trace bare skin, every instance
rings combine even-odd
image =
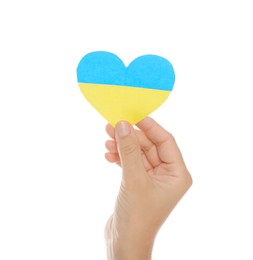
[[[122,180],[114,211],[106,225],[105,232],[108,259],[113,260],[150,260],[152,255],[152,250],[156,235],[160,228],[176,205],[192,184],[192,178],[185,164],[181,153],[172,135],[164,129],[151,118],[147,117],[137,124],[138,129],[134,129],[131,124],[124,121],[119,122],[115,128],[108,124],[106,130],[111,139],[107,141],[105,145],[108,151],[104,156],[110,163],[116,163],[122,167]]]

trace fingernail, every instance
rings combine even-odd
[[[121,122],[118,122],[116,126],[116,130],[118,137],[123,137],[129,135],[131,133],[131,129],[129,123],[128,123],[124,121],[119,121]]]

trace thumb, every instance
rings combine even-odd
[[[135,173],[140,171],[144,169],[141,151],[141,149],[135,133],[134,129],[132,125],[125,121],[121,121],[116,124],[116,139],[119,153],[121,161],[121,165],[123,170],[123,174],[128,176],[135,175]]]

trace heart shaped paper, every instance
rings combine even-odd
[[[156,55],[144,55],[139,57],[132,61],[128,67],[125,66],[121,59],[112,53],[101,51],[86,54],[81,60],[77,68],[77,74],[78,84],[82,93],[88,101],[111,125],[115,126],[118,121],[125,120],[134,125],[159,107],[168,97],[172,91],[175,79],[174,71],[170,62],[164,58]]]

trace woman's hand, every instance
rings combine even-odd
[[[122,180],[120,189],[113,214],[106,225],[105,234],[107,245],[108,259],[124,260],[127,259],[134,260],[151,259],[152,248],[157,232],[175,206],[193,183],[191,177],[187,169],[180,151],[172,135],[155,122],[152,118],[147,117],[137,124],[138,130],[134,129],[129,123],[122,121],[117,124],[115,130],[111,125],[107,125],[106,130],[108,134],[112,139],[106,142],[106,147],[108,151],[105,156],[108,161],[119,164],[122,168]]]

